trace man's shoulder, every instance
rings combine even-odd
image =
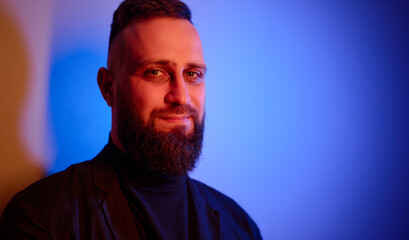
[[[217,211],[219,216],[221,219],[221,227],[222,229],[224,224],[229,225],[230,230],[232,225],[239,228],[237,229],[246,229],[248,233],[256,239],[261,239],[260,232],[256,224],[252,218],[248,214],[236,201],[219,191],[199,181],[194,179],[190,179],[191,185],[192,187],[197,189],[200,193],[206,200],[206,204],[210,207]]]
[[[214,205],[217,207],[232,206],[232,207],[237,209],[238,210],[242,210],[242,208],[231,198],[219,191],[215,189],[200,181],[193,179],[190,178],[192,185],[196,187],[200,192],[207,200],[210,204]]]
[[[66,169],[39,180],[33,183],[15,195],[11,201],[28,201],[32,204],[41,209],[42,206],[49,208],[53,203],[58,201],[58,199],[67,199],[68,195],[71,198],[75,197],[75,193],[83,189],[89,188],[92,186],[92,182],[91,161],[85,161],[70,166]]]
[[[26,239],[28,235],[33,239],[49,239],[51,234],[55,239],[59,239],[67,234],[71,234],[74,236],[87,233],[94,234],[86,229],[81,229],[85,221],[91,229],[99,229],[100,234],[109,236],[109,229],[105,227],[104,213],[98,208],[107,194],[95,185],[95,172],[109,173],[112,171],[94,159],[92,160],[72,165],[65,170],[51,175],[32,184],[14,196],[5,208],[0,221],[0,239]]]
[[[70,166],[64,170],[53,174],[48,176],[33,183],[23,190],[16,195],[21,195],[37,193],[39,191],[45,191],[49,192],[53,188],[60,189],[65,185],[70,184],[75,184],[82,180],[90,178],[92,174],[89,174],[91,170],[91,161],[85,161],[80,163],[74,164]],[[68,191],[65,188],[64,191]]]

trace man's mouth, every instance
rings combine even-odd
[[[185,124],[189,121],[190,121],[191,116],[189,115],[167,115],[165,116],[160,116],[159,119],[163,120],[169,123],[180,124]]]

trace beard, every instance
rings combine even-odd
[[[120,101],[119,113],[118,137],[126,151],[130,156],[132,161],[137,164],[139,168],[159,176],[181,176],[193,170],[201,154],[204,128],[204,116],[200,121],[198,111],[189,105],[179,106],[173,106],[162,109],[156,109],[151,112],[147,125],[145,124],[138,108],[132,108]],[[162,132],[155,129],[155,119],[159,116],[165,116],[170,114],[187,114],[192,117],[194,125],[193,132],[188,134],[184,126],[174,128],[168,132]],[[138,106],[133,103],[132,106]]]

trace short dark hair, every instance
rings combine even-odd
[[[167,17],[181,19],[185,19],[192,23],[191,18],[191,12],[188,6],[184,3],[178,0],[124,0],[119,6],[115,12],[114,11],[113,20],[111,26],[111,31],[109,41],[109,50],[115,38],[120,32],[124,28],[133,20],[141,21],[150,19],[156,17]]]

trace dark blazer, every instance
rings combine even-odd
[[[110,149],[106,147],[92,160],[73,165],[62,172],[52,175],[33,184],[13,197],[4,211],[0,223],[0,239],[145,239],[139,233],[144,231],[138,231],[143,226],[135,222],[127,200],[118,184],[118,177],[110,162],[113,157]],[[231,199],[202,183],[187,177],[187,186],[192,195],[198,216],[207,216],[198,220],[198,226],[197,233],[200,239],[261,239],[259,229],[251,218]]]

